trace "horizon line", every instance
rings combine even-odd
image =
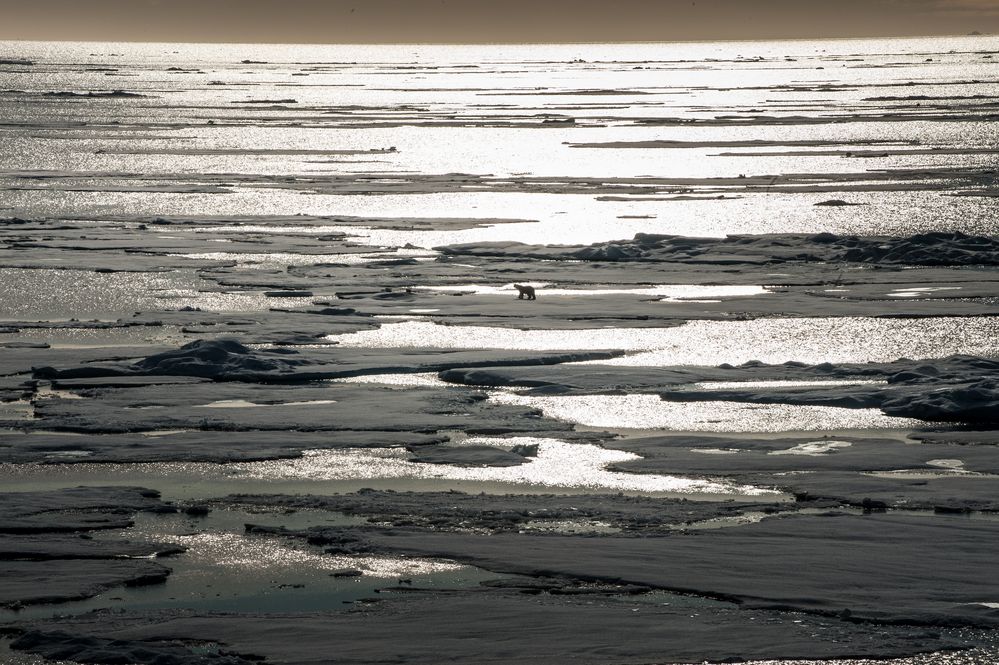
[[[724,38],[710,38],[654,40],[565,41],[506,41],[484,42],[442,41],[400,41],[336,42],[304,41],[300,42],[223,40],[215,41],[200,40],[189,41],[135,40],[128,39],[118,40],[81,40],[61,38],[39,39],[8,38],[0,35],[0,43],[48,43],[111,44],[165,44],[275,46],[515,46],[538,45],[555,46],[559,45],[666,44],[774,42],[833,41],[864,41],[888,39],[894,40],[975,37],[999,37],[999,33],[973,31],[968,33],[857,36],[747,38],[742,39]]]

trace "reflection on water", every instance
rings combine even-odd
[[[614,294],[659,296],[663,301],[762,295],[769,292],[763,286],[724,285],[662,285],[646,287],[630,288],[607,287],[603,288],[552,288],[547,283],[531,282],[524,282],[537,288],[544,288],[545,296],[577,296]],[[468,293],[483,295],[499,295],[508,297],[513,288],[513,282],[500,286],[477,285],[443,286],[423,286],[419,290]]]
[[[139,345],[170,346],[180,346],[188,342],[182,334],[179,326],[150,326],[82,328],[51,327],[21,328],[18,332],[7,334],[0,332],[0,342],[12,341],[50,344],[53,348],[121,347]]]
[[[473,586],[483,579],[494,579],[498,575],[449,561],[420,558],[362,555],[354,556],[328,554],[301,541],[266,535],[244,533],[245,523],[300,529],[316,526],[359,525],[365,521],[326,511],[268,512],[250,512],[230,508],[212,511],[208,516],[191,519],[181,514],[153,515],[139,513],[135,518],[136,525],[124,533],[129,540],[177,544],[188,548],[184,553],[156,560],[173,571],[163,585],[113,588],[87,600],[29,607],[16,612],[0,611],[0,622],[81,613],[109,607],[136,611],[175,608],[210,611],[257,612],[301,612],[344,609],[349,602],[374,595],[378,588],[396,586],[400,578],[410,579],[415,587],[452,588]],[[119,534],[98,534],[95,538],[118,538]]]
[[[787,449],[770,451],[768,454],[778,456],[784,455],[803,456],[823,456],[841,449],[847,448],[852,446],[852,442],[823,440],[824,441],[816,441],[799,444]]]
[[[693,531],[721,529],[758,523],[774,515],[769,513],[754,511],[748,511],[737,515],[712,518],[673,526],[672,529],[678,531]]]
[[[265,253],[238,253],[216,252],[181,254],[171,255],[190,259],[211,260],[236,263],[240,266],[261,269],[283,269],[289,266],[307,266],[324,264],[360,265],[366,263],[400,257],[429,258],[436,254],[430,251],[399,248],[376,253],[303,254],[279,252]]]
[[[299,548],[277,540],[247,536],[235,533],[198,533],[187,535],[171,535],[159,536],[162,541],[187,547],[189,551],[185,555],[201,561],[206,575],[213,571],[204,568],[235,568],[248,575],[259,574],[272,574],[278,571],[293,571],[297,569],[307,569],[312,572],[320,571],[333,572],[345,570],[357,570],[364,574],[384,578],[413,575],[421,575],[458,570],[461,566],[453,563],[427,560],[366,556],[349,556],[322,554],[316,551]]]
[[[442,388],[453,387],[453,385],[439,379],[437,373],[414,373],[412,374],[390,374],[364,375],[331,380],[332,383],[369,383],[403,387],[427,387]]]
[[[744,665],[985,665],[999,662],[999,647],[990,646],[966,651],[929,653],[906,658],[884,660],[880,659],[797,660],[786,660],[746,661]]]
[[[812,388],[835,387],[865,385],[887,385],[887,381],[863,380],[772,380],[768,381],[723,381],[701,382],[692,384],[694,388],[701,390],[762,389],[781,388]]]
[[[259,480],[280,480],[286,478],[299,478],[319,480],[398,478],[421,478],[504,483],[554,488],[584,488],[591,491],[623,491],[647,494],[675,493],[764,495],[774,493],[768,490],[725,483],[669,476],[639,475],[607,471],[607,465],[638,459],[638,455],[606,449],[593,445],[530,437],[495,439],[478,437],[465,440],[464,445],[488,445],[505,448],[515,445],[538,446],[537,456],[526,460],[522,465],[510,467],[462,467],[447,465],[408,462],[409,454],[401,450],[324,450],[306,451],[302,458],[272,461],[232,466],[234,471]]]
[[[144,311],[190,307],[219,312],[264,311],[272,307],[295,307],[301,304],[301,300],[286,298],[269,298],[258,292],[224,292],[211,290],[212,285],[197,278],[193,273],[180,271],[154,272],[126,272],[104,273],[76,270],[0,268],[0,320],[53,320],[82,319],[106,317],[114,319],[131,315],[136,311]]]
[[[600,200],[592,195],[560,195],[540,186],[536,192],[439,191],[418,185],[391,196],[300,194],[303,177],[325,185],[340,175],[401,176],[461,173],[574,177],[641,176],[688,178],[789,173],[861,174],[879,169],[991,164],[993,156],[982,154],[870,155],[882,146],[918,141],[921,147],[988,148],[995,145],[994,126],[974,96],[988,97],[995,66],[981,55],[998,47],[995,36],[894,40],[875,40],[681,44],[473,46],[254,46],[254,56],[274,64],[245,66],[246,46],[122,44],[112,72],[94,73],[110,60],[84,44],[0,42],[1,57],[36,59],[34,68],[0,70],[0,85],[11,92],[0,103],[0,112],[11,127],[0,144],[5,169],[76,174],[69,187],[59,181],[19,181],[20,189],[5,192],[3,206],[23,216],[117,212],[140,215],[314,214],[412,218],[466,216],[535,219],[541,223],[450,232],[371,230],[375,245],[431,245],[528,237],[531,242],[594,242],[646,232],[709,235],[817,230],[897,233],[932,228],[995,229],[984,203],[967,197],[943,201],[936,191],[850,191],[850,201],[865,204],[846,211],[811,205],[831,196],[823,192],[792,194],[759,192],[740,198],[678,201],[676,196]],[[37,95],[57,87],[73,91],[119,88],[149,94],[148,98],[75,100]],[[191,194],[141,191],[149,178],[183,175],[202,176]],[[645,149],[573,147],[590,143],[676,141],[683,145]],[[248,107],[249,98],[295,99],[294,108]],[[87,191],[85,174],[108,174],[107,191]],[[916,108],[904,95],[941,99],[946,109]],[[902,122],[892,115],[916,113],[934,121]],[[595,98],[578,91],[609,88],[617,94]],[[201,192],[205,184],[232,191],[226,195]],[[307,68],[303,62],[337,62],[335,67]],[[183,76],[166,76],[168,67],[190,68]],[[737,145],[747,140],[772,143],[762,148]],[[66,123],[87,113],[96,123]],[[814,121],[808,124],[780,123],[796,116]],[[857,148],[868,153],[863,159],[845,157]],[[832,142],[812,149],[794,142]],[[574,122],[544,125],[546,116]],[[346,150],[363,154],[318,154]]]
[[[508,450],[516,446],[537,447],[537,454],[529,457],[518,467],[469,467],[413,462],[409,452],[399,449],[306,450],[300,458],[223,464],[194,462],[179,463],[27,464],[0,464],[0,476],[7,491],[46,490],[76,485],[139,486],[155,487],[171,500],[203,499],[233,494],[257,493],[329,495],[356,491],[366,488],[437,492],[450,489],[465,492],[572,495],[599,492],[622,492],[626,494],[682,497],[700,500],[764,497],[769,501],[784,500],[784,495],[760,488],[717,481],[668,476],[622,473],[607,470],[609,465],[639,459],[635,455],[588,444],[533,437],[490,438],[486,437],[462,438],[462,433],[454,433],[453,446],[482,445]]]
[[[195,405],[191,408],[243,409],[248,408],[252,409],[285,406],[320,406],[338,403],[336,400],[320,400],[289,402],[265,402],[259,403],[241,399],[234,399],[232,400],[223,400],[201,405]]]
[[[884,416],[877,410],[777,404],[761,405],[719,401],[693,402],[667,402],[654,395],[529,396],[499,393],[491,397],[499,403],[538,408],[548,417],[594,427],[703,432],[753,432],[818,431],[874,428],[899,429],[919,427],[922,421]]]
[[[379,329],[328,337],[342,346],[387,348],[406,346],[429,348],[479,348],[525,350],[598,350],[617,349],[636,353],[622,358],[590,362],[604,365],[649,366],[741,364],[750,360],[777,363],[793,360],[807,363],[884,362],[904,357],[929,358],[961,353],[988,356],[999,355],[999,320],[993,317],[960,318],[944,317],[917,319],[844,317],[832,319],[817,318],[758,319],[749,321],[694,321],[672,328],[620,328],[569,330],[534,330],[524,334],[506,328],[443,325],[422,321],[409,321],[383,324]]]
[[[916,287],[899,288],[891,290],[887,295],[890,297],[901,298],[917,298],[924,297],[931,294],[944,291],[959,291],[962,287],[956,286],[945,287],[923,286]]]

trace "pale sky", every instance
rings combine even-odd
[[[0,0],[0,39],[316,43],[390,43],[579,42],[904,36],[913,35],[999,33],[999,0]]]

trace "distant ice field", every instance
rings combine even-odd
[[[0,43],[0,58],[32,64],[0,64],[0,215],[59,216],[114,214],[439,216],[449,211],[536,220],[534,227],[493,227],[443,233],[375,233],[377,243],[426,245],[529,237],[530,242],[599,241],[651,232],[690,235],[807,231],[902,234],[941,228],[987,233],[996,231],[983,194],[995,188],[979,173],[995,164],[998,133],[994,119],[998,37],[956,38],[725,43],[460,47],[456,46],[283,46],[156,44]],[[830,198],[863,204],[846,209],[814,206]]]

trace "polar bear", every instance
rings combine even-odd
[[[526,295],[526,300],[536,300],[536,295],[534,286],[526,285],[514,284],[513,286],[519,291],[518,299],[524,299]]]

